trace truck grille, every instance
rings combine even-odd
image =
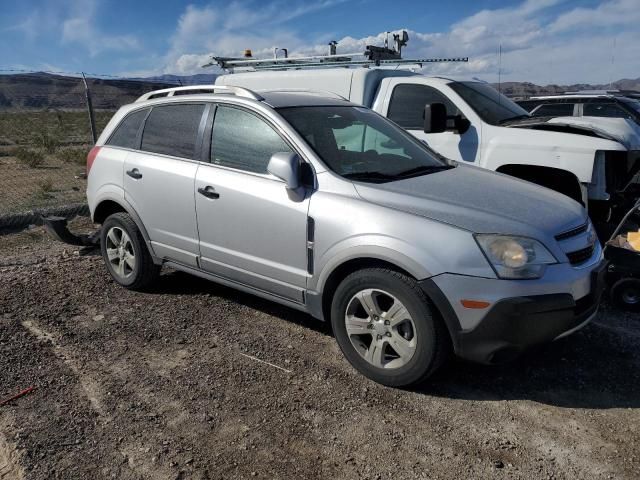
[[[582,225],[578,227],[572,229],[559,234],[554,237],[558,241],[567,240],[565,239],[571,238],[587,231],[588,227],[588,221]]]
[[[594,244],[582,249],[567,253],[566,254],[568,258],[571,265],[578,265],[585,262],[591,257],[593,253],[595,248],[595,244]]]

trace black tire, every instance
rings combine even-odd
[[[100,239],[101,253],[106,265],[107,269],[114,280],[121,285],[132,290],[143,290],[150,286],[159,274],[161,266],[155,265],[139,228],[129,214],[123,212],[119,212],[109,216],[103,224],[100,235]],[[107,239],[108,233],[115,227],[125,232],[130,240],[130,245],[133,252],[135,260],[134,265],[127,274],[126,278],[118,274],[108,257],[107,250]]]
[[[619,280],[611,287],[610,296],[613,303],[620,308],[634,312],[640,312],[640,279],[634,278],[625,278]]]
[[[341,282],[333,296],[331,310],[331,320],[333,331],[339,346],[347,359],[356,370],[375,382],[392,387],[405,387],[423,382],[445,362],[451,351],[451,340],[447,329],[435,308],[415,280],[394,270],[382,268],[368,268],[352,273]],[[356,350],[349,337],[345,323],[345,317],[349,303],[356,294],[366,289],[379,289],[392,295],[404,305],[415,325],[416,345],[412,358],[404,365],[391,369],[377,367],[370,363]]]

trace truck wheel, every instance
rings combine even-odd
[[[619,280],[611,287],[610,294],[612,300],[614,304],[623,309],[635,312],[640,312],[640,279],[632,278],[625,278],[620,280]]]
[[[434,308],[415,280],[396,271],[382,268],[370,268],[354,272],[341,282],[332,298],[331,321],[335,337],[345,357],[363,375],[383,385],[399,387],[420,383],[425,380],[444,363],[450,351],[450,336]]]
[[[160,267],[154,264],[143,237],[138,227],[129,214],[121,212],[110,215],[104,222],[101,232],[101,253],[109,272],[115,281],[126,288],[134,290],[140,290],[148,287],[159,274]]]

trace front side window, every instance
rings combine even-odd
[[[145,124],[142,140],[141,149],[145,151],[189,159],[194,159],[196,152],[196,145],[199,127],[205,107],[203,104],[176,104],[159,106],[153,108]]]
[[[551,104],[544,104],[539,107],[532,112],[532,115],[538,117],[549,116],[553,117],[564,116],[573,116],[574,108],[574,103],[553,103]]]
[[[630,115],[617,105],[614,103],[586,103],[583,107],[583,116],[596,116],[600,117],[623,118],[630,118]]]
[[[452,82],[448,84],[485,122],[494,125],[498,125],[504,122],[515,119],[529,117],[528,113],[524,109],[489,85],[478,82]]]
[[[329,168],[337,174],[350,179],[374,183],[382,183],[430,173],[451,167],[436,156],[428,147],[391,122],[368,109],[359,107],[333,106],[317,106],[313,107],[294,107],[280,108],[279,112],[310,145]]]
[[[211,162],[214,164],[257,173],[267,173],[267,166],[271,156],[275,153],[292,151],[290,147],[270,125],[255,115],[240,109],[226,106],[219,106],[216,110],[212,135]]]
[[[409,129],[422,129],[424,124],[424,109],[425,105],[433,103],[443,103],[447,111],[447,115],[452,116],[457,115],[458,111],[451,101],[440,92],[433,88],[425,85],[413,84],[399,84],[394,89],[390,101],[388,114],[388,118],[404,128]]]
[[[126,116],[116,129],[107,142],[107,145],[133,149],[137,149],[139,147],[138,142],[138,132],[148,112],[148,109],[144,109],[133,112]]]

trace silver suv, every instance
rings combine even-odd
[[[451,351],[464,358],[486,363],[504,362],[527,347],[567,335],[590,321],[596,313],[601,293],[602,251],[583,207],[563,195],[511,177],[448,161],[388,120],[366,108],[312,92],[288,91],[255,92],[231,86],[198,86],[155,91],[118,110],[88,157],[88,200],[94,222],[101,223],[101,251],[111,276],[120,284],[133,290],[148,287],[164,265],[264,297],[331,322],[339,346],[350,363],[364,375],[385,385],[404,386],[424,380],[441,365]]]

